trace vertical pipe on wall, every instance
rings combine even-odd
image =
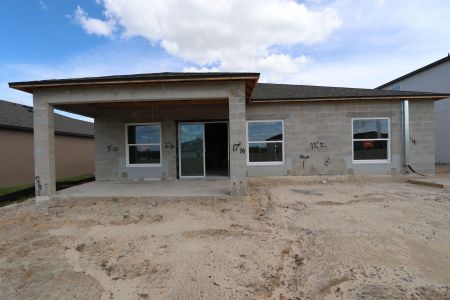
[[[402,108],[403,116],[402,114],[403,125],[403,136],[404,144],[403,142],[404,148],[404,158],[405,166],[409,166],[410,164],[410,141],[409,110],[409,101],[407,100],[403,100],[402,104]]]

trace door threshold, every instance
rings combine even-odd
[[[183,177],[178,179],[178,180],[185,181],[207,181],[224,180],[228,180],[229,178],[229,176],[208,176],[204,177]]]

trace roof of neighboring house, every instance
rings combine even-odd
[[[390,99],[395,98],[425,98],[446,97],[449,95],[444,95],[432,93],[400,91],[384,90],[354,88],[332,87],[321,86],[301,85],[262,83],[258,83],[252,96],[252,102],[269,102],[293,100],[304,101],[331,100],[383,99],[384,98]]]
[[[31,131],[33,128],[33,108],[29,106],[19,104],[6,101],[0,100],[0,128],[6,128]],[[74,119],[57,114],[55,114],[55,132],[58,134],[92,137],[94,136],[94,124],[92,123]]]
[[[422,72],[432,68],[445,62],[450,61],[450,53],[445,57],[425,66],[413,71],[395,79],[377,87],[376,89],[382,89],[393,84],[415,75]]]

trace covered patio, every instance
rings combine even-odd
[[[245,124],[246,120],[246,103],[250,98],[259,77],[259,73],[155,73],[144,74],[10,83],[11,87],[33,94],[34,114],[35,182],[37,199],[45,200],[55,195],[54,114],[53,110],[57,109],[94,118],[95,122],[95,176],[100,182],[72,189],[63,193],[73,192],[80,195],[89,193],[113,196],[147,195],[153,192],[157,194],[220,195],[230,194],[237,196],[245,194],[246,188],[246,156],[245,152],[246,138]],[[208,170],[205,170],[207,150],[205,144],[206,124],[219,122],[228,128],[214,132],[209,136],[225,136],[225,141],[221,141],[221,168],[219,173],[227,184],[220,184],[229,191],[216,190],[212,182],[207,180]],[[192,127],[186,146],[188,154],[203,155],[201,159],[192,155],[183,160],[182,131],[193,123],[203,130],[203,135],[192,136]],[[192,183],[181,182],[185,177],[196,178],[200,189],[192,188]],[[191,187],[183,192],[174,187],[179,184]],[[183,169],[195,174],[184,177]],[[199,151],[194,149],[198,145],[203,145]],[[156,184],[154,180],[162,180],[161,184]],[[170,186],[165,186],[165,181],[171,182]],[[210,174],[217,174],[217,170],[212,170]],[[195,166],[191,165],[195,162],[200,162]],[[215,145],[215,141],[208,144]]]

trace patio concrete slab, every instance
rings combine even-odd
[[[197,199],[202,198],[209,199],[230,197],[231,187],[229,180],[190,180],[182,181],[177,181],[166,182],[158,181],[96,181],[58,191],[54,198],[110,198],[115,197],[138,198],[156,198],[179,199],[193,198]]]

